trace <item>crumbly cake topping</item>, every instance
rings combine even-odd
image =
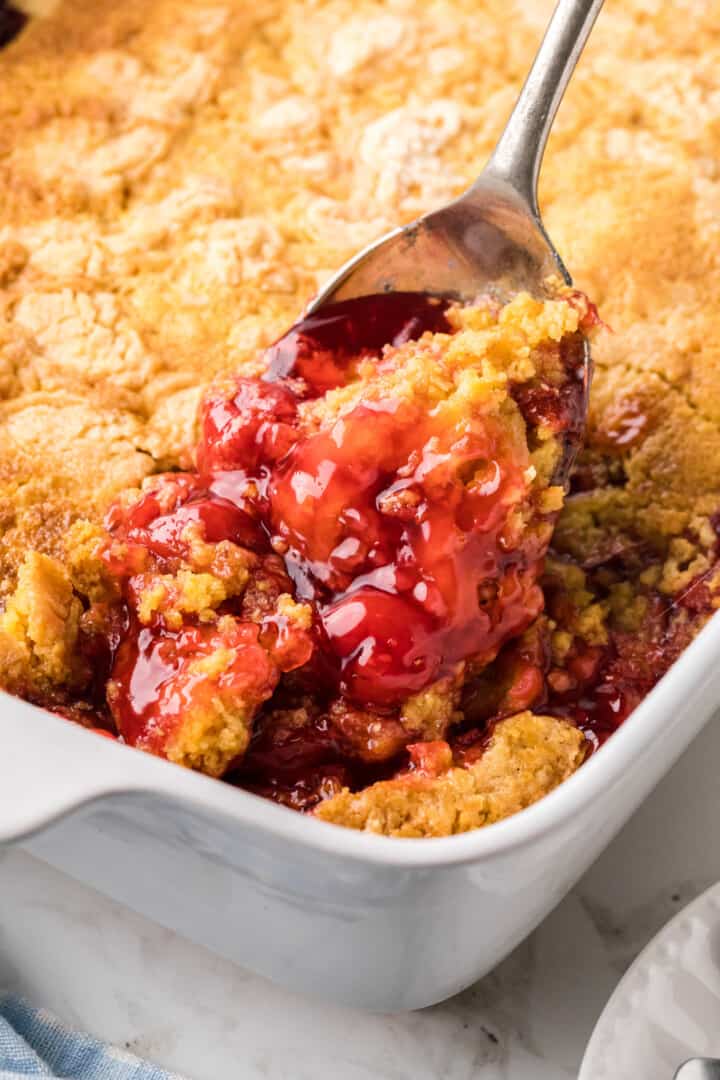
[[[190,465],[200,395],[214,376],[258,374],[258,353],[290,325],[320,281],[364,243],[463,190],[488,154],[513,101],[552,6],[447,0],[431,5],[341,0],[191,0],[109,0],[100,19],[90,0],[62,0],[55,14],[31,23],[0,56],[0,571],[0,594],[5,598],[0,654],[3,682],[20,693],[47,694],[63,668],[70,686],[88,674],[68,644],[74,633],[90,633],[97,618],[86,607],[109,601],[96,531],[111,501],[158,472]],[[540,191],[545,221],[579,288],[593,297],[611,331],[598,335],[587,441],[556,531],[545,583],[546,613],[465,690],[423,699],[409,706],[428,740],[443,730],[431,717],[461,713],[471,743],[489,717],[513,715],[529,706],[573,720],[595,738],[628,712],[718,604],[716,515],[720,506],[720,342],[715,301],[720,290],[720,133],[717,126],[720,35],[713,10],[699,0],[672,7],[631,1],[604,10],[560,111],[549,145]],[[158,574],[139,591],[139,611],[149,620],[160,607],[207,627],[208,614],[244,589],[260,607],[263,596],[247,566],[226,551],[210,554],[196,536],[196,564],[175,575]],[[216,719],[197,736],[198,758],[179,748],[174,759],[204,768],[224,727],[232,734],[208,769],[216,772],[247,739],[246,711]],[[264,739],[291,745],[296,731],[317,720],[313,703],[299,700],[272,712],[248,761],[263,759]],[[338,723],[351,743],[368,723],[346,715]],[[548,478],[554,465],[534,448],[536,473]],[[588,713],[585,686],[601,687]],[[344,784],[322,776],[323,795]],[[259,681],[250,695],[256,706],[265,692]]]
[[[584,759],[586,748],[582,734],[577,728],[556,719],[526,712],[500,721],[494,729],[480,758],[466,767],[452,767],[452,754],[447,744],[432,744],[432,765],[423,760],[405,774],[393,779],[378,782],[355,793],[345,789],[322,801],[315,812],[323,820],[378,834],[410,838],[453,835],[491,824],[521,810],[549,792],[576,770]]]

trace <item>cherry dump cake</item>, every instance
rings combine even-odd
[[[703,4],[689,5],[680,25],[637,1],[603,14],[551,139],[541,194],[550,231],[583,292],[550,285],[545,299],[479,297],[468,306],[412,294],[371,297],[330,308],[286,331],[322,279],[359,246],[463,190],[492,146],[549,11],[449,0],[439,5],[303,0],[126,3],[63,0],[54,15],[31,22],[0,56],[0,594],[0,675],[4,687],[68,719],[332,822],[397,836],[443,835],[483,826],[529,805],[564,780],[622,722],[713,613],[718,589],[720,404],[717,314],[720,195],[717,27]],[[581,340],[592,331],[596,367],[585,442],[564,488],[585,415]]]

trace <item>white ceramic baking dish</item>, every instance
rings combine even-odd
[[[365,835],[303,817],[260,798],[119,745],[3,694],[0,701],[0,843],[23,843],[31,852],[149,917],[286,986],[349,1004],[381,1011],[418,1008],[447,998],[489,970],[531,931],[573,885],[708,720],[720,699],[720,618],[716,616],[611,741],[560,788],[524,812],[478,832],[441,840],[396,840]]]

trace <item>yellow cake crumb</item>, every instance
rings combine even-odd
[[[140,622],[147,626],[159,612],[170,628],[180,629],[185,615],[195,615],[202,621],[207,621],[213,617],[215,611],[229,596],[222,581],[208,573],[196,573],[181,569],[176,575],[148,575],[140,582],[135,583],[138,597],[137,611]]]
[[[377,783],[357,793],[346,790],[320,803],[315,812],[322,820],[373,833],[404,838],[454,835],[491,824],[524,809],[557,786],[580,765],[585,754],[584,738],[578,730],[563,721],[526,712],[498,723],[487,747],[479,761],[467,768],[452,768],[438,777],[407,776]]]
[[[5,666],[7,688],[36,691],[81,682],[88,671],[76,650],[80,616],[82,611],[81,602],[74,594],[68,571],[59,560],[31,551],[19,567],[17,587],[0,618],[0,662]]]

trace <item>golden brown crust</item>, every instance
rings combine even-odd
[[[36,552],[29,552],[20,567],[17,587],[0,619],[0,667],[5,688],[27,695],[51,691],[58,686],[69,687],[82,684],[88,673],[85,665],[77,653],[77,641],[82,605],[74,594],[69,574],[61,562]]]
[[[406,838],[454,835],[484,826],[514,814],[544,796],[577,769],[585,756],[584,740],[580,731],[563,721],[526,712],[498,723],[486,749],[477,763],[466,768],[452,768],[436,777],[417,776],[413,774],[375,784],[356,793],[345,790],[319,804],[315,812],[322,820],[373,833]]]

